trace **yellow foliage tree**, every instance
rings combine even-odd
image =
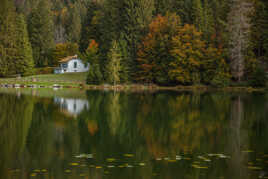
[[[202,59],[204,59],[205,46],[205,42],[201,40],[201,36],[202,34],[196,30],[196,28],[192,25],[186,24],[185,26],[180,29],[179,30],[177,36],[174,37],[172,41],[173,43],[173,48],[171,51],[172,56],[176,58],[175,59],[174,61],[170,63],[170,67],[169,74],[170,78],[180,83],[185,84],[193,84],[200,83],[201,77],[200,73],[202,64]]]

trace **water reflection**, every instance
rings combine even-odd
[[[0,178],[28,178],[32,177],[47,178],[128,178],[205,178],[250,178],[267,177],[268,165],[268,146],[267,95],[263,94],[200,93],[180,92],[136,93],[115,93],[91,91],[87,91],[87,98],[56,97],[44,98],[24,95],[23,90],[19,96],[14,94],[0,94]]]
[[[89,108],[89,102],[87,100],[83,99],[74,99],[66,98],[54,97],[54,102],[58,105],[60,106],[61,111],[67,115],[74,116],[75,118],[79,114],[84,110],[88,110]]]

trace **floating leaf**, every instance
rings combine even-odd
[[[117,166],[120,168],[124,168],[126,166],[122,165]]]
[[[114,158],[109,158],[105,160],[109,161],[107,162],[113,162],[117,160]]]
[[[245,150],[241,152],[245,153],[251,153],[255,151],[252,150]]]
[[[40,170],[39,169],[35,169],[34,172],[39,173],[40,173]]]
[[[132,154],[124,154],[125,157],[134,157],[134,155]]]
[[[89,158],[87,159],[93,158],[93,154],[81,154],[74,157],[77,158]]]
[[[71,166],[78,166],[80,164],[76,163],[70,163]]]
[[[253,162],[248,162],[248,165],[253,165]]]
[[[38,175],[36,173],[32,173],[31,176],[32,177],[36,177]]]
[[[45,169],[40,170],[45,173],[46,172],[48,171]]]
[[[101,166],[96,166],[96,169],[101,169],[103,167]]]
[[[207,162],[211,162],[211,160],[202,156],[198,156],[198,158]]]
[[[80,174],[80,178],[81,177],[87,176],[84,174]]]
[[[207,169],[209,168],[205,166],[201,166],[194,164],[193,163],[192,167],[198,169]]]
[[[92,168],[96,167],[94,165],[90,165],[91,169]]]
[[[88,165],[85,164],[81,164],[81,167],[86,167]]]
[[[180,156],[176,156],[176,160],[181,160],[183,158]]]
[[[109,165],[106,167],[110,168],[114,168],[116,166],[112,165]]]
[[[248,169],[255,170],[261,170],[262,168],[254,166],[248,166]]]
[[[157,161],[161,161],[163,159],[161,158],[156,158]]]
[[[67,169],[64,171],[67,173],[71,173],[71,170]]]
[[[185,160],[191,160],[191,158],[187,157],[182,158]]]
[[[145,163],[139,163],[140,166],[145,166]]]

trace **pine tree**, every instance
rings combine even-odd
[[[121,74],[120,73],[122,69],[121,70],[122,54],[120,48],[117,42],[115,41],[114,41],[111,49],[108,56],[109,61],[107,65],[107,71],[109,74],[108,78],[108,82],[113,83],[111,84],[116,85],[120,83],[120,78]]]
[[[34,60],[33,62],[32,49],[31,44],[30,44],[28,35],[27,28],[24,18],[23,14],[21,14],[17,16],[17,29],[16,27],[17,33],[17,44],[18,52],[17,57],[15,62],[15,66],[16,74],[20,74],[27,75],[33,74]]]
[[[255,2],[255,10],[252,17],[251,18],[252,27],[251,28],[251,35],[250,44],[257,58],[258,58],[261,63],[265,63],[265,61],[268,65],[268,1],[262,0],[258,0],[256,1]]]
[[[16,25],[16,14],[14,6],[12,1],[7,0],[1,0],[0,3],[1,4],[0,9],[0,76],[7,76],[16,73],[14,65],[17,53],[17,44]]]
[[[204,23],[203,26],[202,33],[203,31],[203,36],[206,42],[207,41],[209,44],[211,41],[212,34],[216,33],[215,32],[214,27],[214,22],[212,10],[211,8],[208,0],[204,0],[203,17],[204,17],[203,22]]]
[[[70,42],[78,43],[80,39],[82,25],[81,24],[81,18],[79,10],[79,4],[80,3],[76,2],[73,7],[69,9],[70,14],[69,21],[67,24],[67,30],[68,38]]]
[[[49,2],[46,0],[40,0],[40,1],[37,7],[33,9],[31,14],[30,14],[28,30],[31,44],[33,49],[33,54],[35,65],[35,66],[39,67],[49,65],[51,60],[51,56],[52,50],[54,47],[54,36],[53,23],[51,14],[51,10]]]
[[[102,83],[103,81],[103,75],[100,69],[100,64],[99,59],[100,61],[98,50],[99,50],[98,45],[95,40],[91,40],[91,41],[84,55],[85,59],[89,64],[90,62],[90,67],[87,78],[87,84],[92,84],[97,85]]]
[[[192,14],[193,22],[196,27],[199,31],[203,32],[204,28],[204,17],[203,8],[201,0],[193,0],[192,9]]]

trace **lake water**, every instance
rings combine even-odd
[[[41,178],[66,179],[82,178],[99,179],[176,179],[180,178],[191,179],[231,179],[268,178],[268,95],[260,93],[187,92],[174,92],[170,91],[154,92],[111,92],[68,90],[29,90],[1,89],[0,97],[0,178],[7,179]]]

